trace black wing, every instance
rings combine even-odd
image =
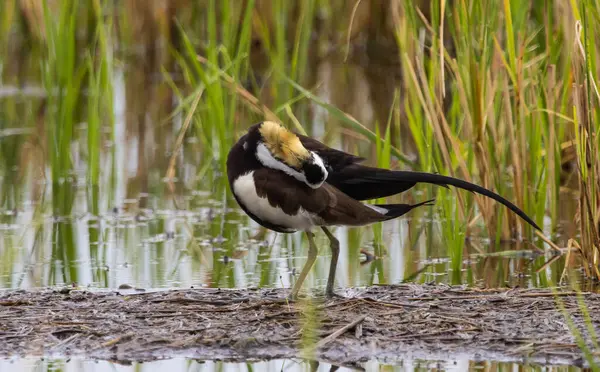
[[[327,182],[351,197],[358,200],[364,200],[391,196],[405,191],[411,188],[417,183],[427,183],[445,187],[452,186],[480,194],[491,198],[504,205],[538,230],[541,230],[537,224],[519,208],[503,197],[487,189],[469,182],[452,177],[422,172],[396,171],[365,166],[357,164],[365,159],[338,150],[332,149],[320,142],[311,138],[299,135],[301,141],[308,150],[313,151],[320,155],[328,168],[329,174]]]

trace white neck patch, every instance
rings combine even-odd
[[[264,143],[259,143],[257,146],[256,155],[258,159],[265,167],[280,170],[302,182],[315,189],[320,187],[324,181],[317,184],[312,184],[308,182],[304,174],[290,167],[283,162],[276,159],[268,149]],[[313,152],[311,152],[315,163],[321,167],[325,175],[324,179],[326,179],[328,174],[325,168],[324,163],[320,156]]]

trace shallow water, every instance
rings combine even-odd
[[[138,288],[201,287],[289,287],[306,260],[307,244],[301,233],[283,235],[271,233],[253,239],[261,230],[249,222],[245,224],[233,221],[247,219],[237,210],[224,215],[218,226],[217,234],[210,234],[216,223],[206,216],[222,212],[222,208],[201,207],[194,210],[141,210],[135,214],[119,210],[93,219],[88,214],[53,223],[52,217],[43,217],[38,224],[32,222],[33,211],[20,211],[18,215],[5,216],[6,224],[1,225],[5,258],[0,266],[0,288],[26,288],[61,285],[116,289],[123,284]],[[417,220],[401,219],[383,224],[381,242],[373,238],[370,229],[337,228],[335,233],[341,243],[341,256],[336,281],[339,287],[363,286],[373,284],[393,284],[406,281],[466,284],[489,287],[516,286],[526,287],[540,285],[536,271],[545,258],[528,251],[502,256],[478,255],[474,247],[472,258],[465,257],[459,273],[452,272],[451,260],[442,256],[444,249],[436,249],[435,237],[430,238],[426,233],[414,237],[412,230],[421,223]],[[318,233],[317,241],[322,252],[306,284],[312,287],[324,287],[329,266],[330,255],[327,238]],[[66,234],[70,239],[60,246],[53,241],[58,234]],[[90,232],[102,236],[102,242],[90,242]],[[490,243],[472,240],[470,245],[480,247]],[[188,229],[195,231],[193,240]]]
[[[335,366],[324,362],[281,359],[277,360],[242,363],[233,363],[218,361],[198,361],[182,358],[176,358],[167,360],[126,365],[115,364],[105,361],[98,361],[75,358],[70,360],[58,359],[36,359],[32,358],[5,360],[0,360],[0,371],[31,372],[49,372],[54,371],[71,372],[76,371],[105,372],[138,372],[162,370],[189,372],[216,372],[287,371],[291,372],[318,371],[355,371],[359,370],[372,371],[391,371],[406,372],[432,370],[457,371],[509,371],[522,370],[523,365],[512,363],[478,361],[478,362],[462,359],[453,359],[434,361],[427,361],[408,358],[395,365],[390,365],[375,361],[369,361],[359,366],[351,367]],[[527,365],[528,370],[535,371],[557,372],[562,371],[578,371],[582,369],[575,367],[561,366],[545,367],[533,365]]]

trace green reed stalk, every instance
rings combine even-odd
[[[43,67],[43,83],[48,95],[46,120],[47,140],[47,150],[49,155],[52,184],[53,210],[56,215],[69,215],[72,205],[73,195],[69,181],[73,167],[70,148],[73,137],[73,131],[79,106],[81,102],[81,88],[87,67],[78,63],[76,40],[77,26],[77,6],[73,0],[68,0],[61,3],[56,16],[45,1],[43,6],[46,40],[45,57]]]
[[[88,211],[92,216],[97,217],[101,215],[100,200],[102,151],[102,144],[104,129],[109,128],[111,141],[114,133],[113,100],[113,67],[111,37],[112,20],[104,20],[104,10],[99,1],[95,0],[92,3],[92,16],[96,18],[92,23],[95,28],[92,32],[91,43],[87,60],[88,76],[87,88],[88,92],[87,101],[87,189]],[[98,248],[101,236],[97,219],[93,218],[89,223],[88,229],[90,256],[94,262],[98,265]],[[95,275],[95,281],[101,279]]]
[[[575,73],[577,86],[574,90],[574,126],[580,194],[579,201],[579,226],[581,230],[581,245],[583,260],[587,275],[600,278],[600,272],[597,267],[600,260],[600,233],[599,229],[600,213],[598,191],[600,187],[600,161],[598,137],[598,121],[600,117],[600,94],[597,90],[597,79],[594,72],[597,57],[596,48],[591,47],[595,41],[594,36],[598,34],[591,31],[586,8],[591,5],[587,0],[581,4],[583,16],[581,34],[577,36],[579,44],[580,61],[583,66],[583,72]]]

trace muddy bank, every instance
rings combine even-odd
[[[0,356],[30,355],[35,356],[62,354],[121,361],[146,361],[179,355],[200,359],[247,360],[251,359],[307,357],[345,365],[359,365],[371,357],[390,362],[406,358],[445,359],[460,355],[476,359],[545,363],[584,364],[584,359],[557,304],[558,298],[585,339],[591,342],[575,293],[563,289],[556,298],[551,291],[538,289],[481,290],[435,285],[398,285],[346,290],[344,298],[326,299],[314,296],[309,307],[304,299],[294,303],[285,302],[286,290],[275,289],[245,290],[192,289],[151,292],[120,291],[100,292],[77,290],[0,291]],[[594,326],[600,324],[600,295],[585,292],[584,299]],[[311,350],[305,348],[311,336],[317,346]]]

